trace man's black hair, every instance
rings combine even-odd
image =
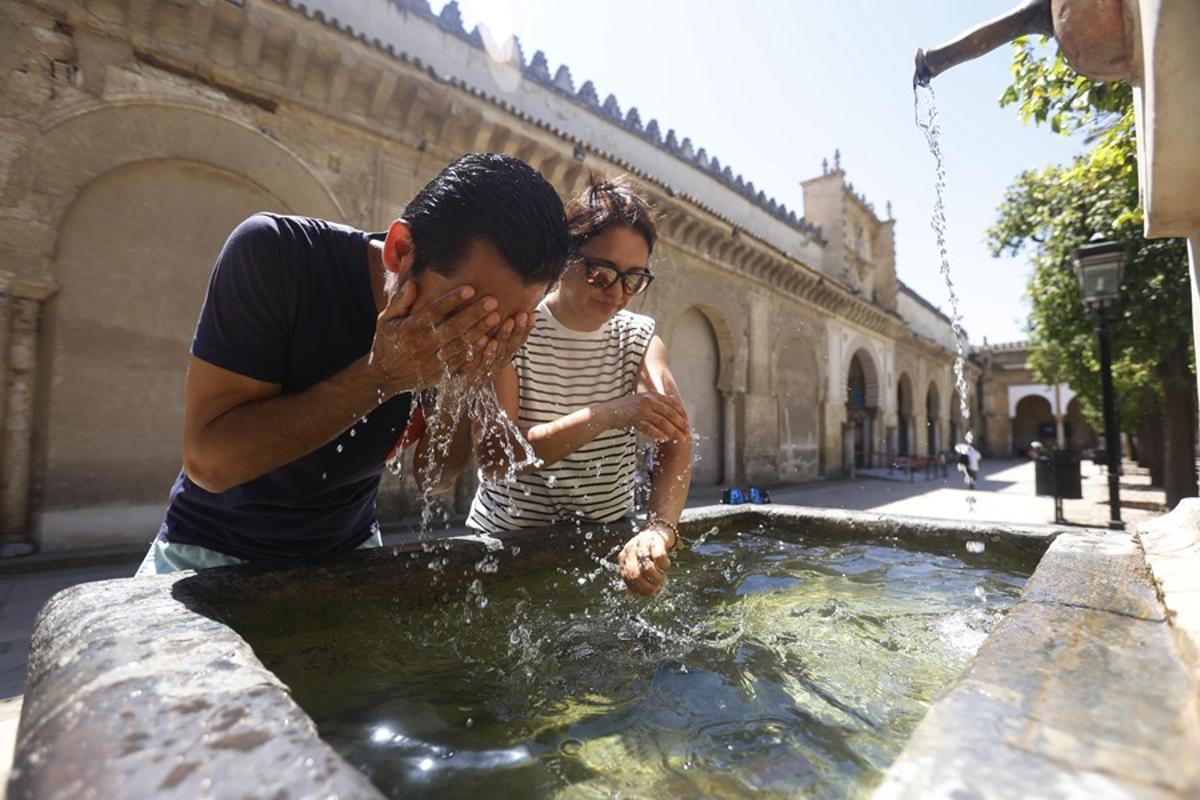
[[[563,203],[555,190],[540,173],[521,160],[505,154],[466,154],[453,162],[423,188],[408,205],[403,216],[411,228],[415,251],[413,275],[430,268],[442,275],[452,275],[474,240],[484,238],[491,242],[527,285],[555,282],[564,267],[568,250],[568,237]]]

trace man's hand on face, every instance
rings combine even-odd
[[[527,339],[536,319],[536,312],[519,312],[498,326],[483,349],[481,358],[461,369],[458,373],[464,377],[466,386],[476,386],[490,383],[500,369],[508,364]]]
[[[417,298],[416,284],[410,279],[389,299],[387,307],[378,315],[375,334],[368,362],[378,373],[381,393],[388,399],[403,392],[430,388],[443,381],[446,376],[474,371],[487,357],[489,347],[496,353],[500,347],[493,337],[501,323],[495,298],[488,296],[473,300],[476,291],[471,286],[460,286],[442,295],[414,314],[409,314]]]

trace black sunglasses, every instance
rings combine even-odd
[[[585,279],[589,285],[602,289],[607,289],[620,279],[623,290],[627,295],[636,295],[646,290],[653,281],[655,277],[649,270],[633,269],[623,272],[608,264],[591,260],[585,257],[581,257],[576,260],[584,265],[585,271]]]

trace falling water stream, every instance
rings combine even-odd
[[[933,86],[914,83],[914,114],[916,123],[923,133],[935,162],[935,199],[931,225],[936,237],[940,261],[940,270],[948,291],[950,306],[950,318],[955,340],[956,355],[953,369],[964,431],[965,444],[973,445],[974,435],[972,428],[969,398],[969,387],[965,375],[965,356],[967,345],[967,334],[963,327],[956,289],[951,277],[946,236],[945,190],[946,180],[944,160],[940,145],[940,129]],[[974,510],[975,497],[968,497],[969,509]]]

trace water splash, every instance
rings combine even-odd
[[[681,796],[752,793],[746,787],[774,786],[761,794],[856,796],[870,787],[941,690],[953,681],[1020,592],[1023,577],[950,552],[914,553],[889,542],[787,541],[759,530],[722,534],[714,527],[680,554],[671,579],[679,588],[648,603],[604,579],[615,574],[605,567],[595,579],[578,582],[602,565],[585,549],[556,567],[515,581],[468,569],[459,602],[363,608],[349,600],[322,645],[314,646],[310,626],[284,627],[256,616],[252,628],[238,627],[271,669],[285,679],[341,753],[394,797],[445,797],[476,793],[481,768],[496,785],[550,787],[535,793],[578,796]],[[327,664],[350,664],[355,681],[330,681]],[[780,764],[799,764],[800,773],[779,772]]]
[[[946,238],[945,192],[946,176],[943,156],[940,146],[940,129],[933,86],[914,85],[914,115],[916,124],[924,134],[935,162],[935,202],[931,222],[931,226],[935,234],[940,258],[940,270],[948,291],[951,311],[950,317],[955,340],[956,355],[953,369],[963,425],[965,432],[964,440],[969,445],[973,444],[974,436],[970,423],[969,386],[965,378],[965,355],[967,344],[967,336],[963,327],[956,289],[951,277]]]

